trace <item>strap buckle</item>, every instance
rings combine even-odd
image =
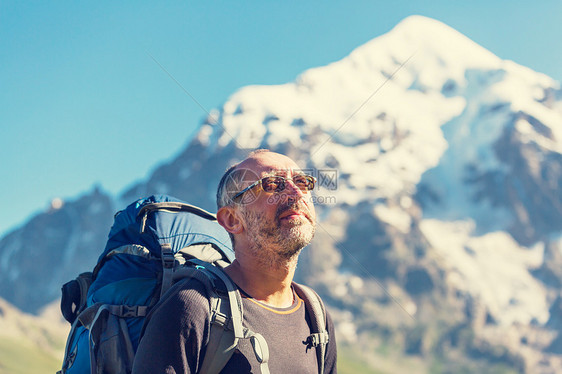
[[[229,326],[230,318],[225,314],[218,311],[213,311],[213,312],[211,316],[211,321],[209,321],[213,324],[216,324],[221,326],[226,330]]]
[[[161,245],[161,248],[162,264],[165,269],[174,269],[175,259],[170,243],[165,243]]]
[[[126,318],[135,317],[145,316],[146,314],[147,308],[146,306],[142,306],[136,305],[132,306],[124,305],[120,305],[119,308],[119,316],[122,317]]]
[[[309,347],[316,347],[322,344],[327,344],[329,341],[329,337],[327,333],[314,333],[307,337],[306,343],[307,343]]]

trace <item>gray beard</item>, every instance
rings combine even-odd
[[[289,227],[282,226],[277,214],[274,222],[267,222],[262,214],[249,211],[243,212],[247,225],[248,235],[253,239],[249,249],[255,257],[259,259],[265,267],[274,268],[285,266],[289,263],[296,262],[300,252],[305,246],[309,244],[313,237],[315,232],[315,225],[307,221],[300,220]]]

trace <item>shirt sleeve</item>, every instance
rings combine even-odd
[[[137,350],[133,367],[133,374],[156,374],[160,373],[171,374],[180,374],[197,373],[200,367],[208,339],[210,323],[210,306],[203,285],[191,279],[189,282],[181,282],[174,287],[174,292],[170,292],[169,296],[153,311]]]
[[[325,366],[324,374],[337,374],[337,349],[336,336],[333,322],[329,313],[327,311],[327,327],[329,335],[329,341],[327,345],[327,349],[325,359]]]

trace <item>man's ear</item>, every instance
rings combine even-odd
[[[237,213],[236,209],[230,206],[226,206],[219,209],[216,215],[217,216],[217,220],[221,226],[225,227],[225,230],[232,234],[239,234],[244,231],[244,227]]]

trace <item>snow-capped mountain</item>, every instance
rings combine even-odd
[[[287,154],[318,177],[320,183],[315,197],[320,219],[316,239],[303,254],[297,277],[314,286],[328,301],[338,326],[340,341],[362,346],[375,362],[380,346],[391,345],[411,356],[438,358],[445,372],[453,367],[481,371],[482,367],[500,362],[517,371],[555,372],[562,362],[562,317],[560,287],[562,283],[562,158],[562,94],[559,83],[542,74],[500,58],[440,22],[415,15],[398,24],[392,31],[358,48],[340,61],[304,72],[293,82],[276,86],[247,86],[234,93],[221,108],[214,110],[182,153],[113,201],[99,191],[37,217],[0,241],[0,296],[30,312],[55,298],[61,283],[92,267],[101,250],[114,212],[136,198],[155,193],[168,193],[213,211],[216,186],[224,170],[254,148],[267,148]],[[45,261],[29,261],[32,253]]]

